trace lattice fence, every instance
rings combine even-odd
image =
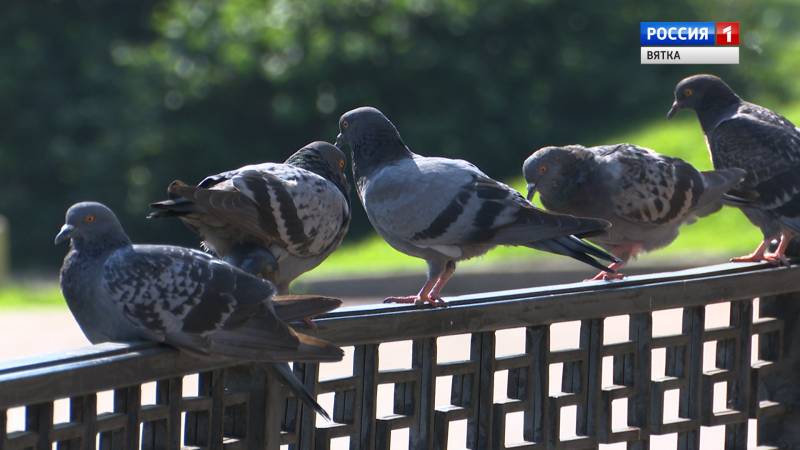
[[[676,433],[678,449],[700,449],[701,426],[725,426],[725,448],[747,448],[750,419],[757,420],[759,444],[784,441],[775,425],[798,398],[776,398],[764,377],[787,376],[774,368],[799,360],[795,350],[785,352],[784,333],[793,333],[796,316],[786,317],[784,307],[800,301],[796,279],[800,268],[782,269],[738,265],[644,278],[602,287],[573,285],[463,297],[444,309],[422,310],[411,307],[347,308],[319,320],[319,335],[354,347],[351,376],[320,381],[318,364],[295,365],[295,373],[318,395],[333,394],[332,423],[320,422],[308,408],[302,408],[268,373],[256,367],[208,367],[174,351],[150,344],[100,346],[72,354],[0,366],[0,450],[56,448],[60,449],[275,448],[329,449],[336,438],[349,437],[349,449],[389,449],[393,430],[408,429],[408,449],[448,449],[451,424],[467,420],[466,446],[475,449],[597,448],[599,444],[625,442],[630,449],[649,448],[651,436]],[[437,337],[469,332],[469,358],[457,361],[439,361]],[[411,367],[379,371],[381,357],[395,357],[381,349],[381,342],[411,340]],[[551,349],[551,331],[554,323],[580,321],[577,348]],[[681,333],[653,336],[654,311],[682,308]],[[497,330],[523,328],[524,352],[498,357]],[[606,317],[627,315],[627,340],[604,343]],[[730,300],[728,325],[707,327],[706,306]],[[523,442],[506,444],[507,417],[523,413]],[[392,386],[392,414],[378,417],[378,386]],[[7,432],[8,408],[24,406],[24,430]],[[563,408],[575,408],[575,436],[561,436]],[[54,424],[54,400],[69,397],[69,421]],[[678,391],[678,418],[664,421],[666,393]],[[436,405],[437,379],[449,378],[450,405]],[[113,389],[113,411],[98,414],[98,392]],[[612,418],[621,398],[627,401],[627,425],[614,428]],[[494,399],[497,372],[507,371],[506,399]],[[156,379],[155,404],[142,404],[142,385]],[[184,375],[197,373],[197,393],[184,393]],[[664,376],[651,376],[655,355],[664,355]],[[715,346],[715,367],[703,369],[703,352]],[[715,393],[725,395],[725,409],[714,410]],[[561,380],[551,379],[551,365],[561,365]],[[611,385],[603,385],[604,357],[610,372]],[[758,315],[753,315],[753,298],[760,295]]]

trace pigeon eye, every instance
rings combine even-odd
[[[349,124],[347,120],[343,120],[341,124],[341,126],[344,130],[345,129],[349,127]]]
[[[340,169],[343,170],[345,167],[345,161],[343,160],[339,160],[338,164]]]
[[[548,166],[544,165],[541,165],[538,169],[539,174],[543,175],[544,174],[548,171]]]
[[[684,95],[685,97],[689,97],[693,95],[693,91],[691,88],[688,88],[684,89]]]
[[[97,218],[93,215],[88,215],[84,217],[84,222],[88,224],[93,223],[95,220]]]

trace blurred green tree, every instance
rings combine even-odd
[[[52,249],[51,240],[69,203],[86,199],[101,200],[116,209],[135,240],[193,244],[197,241],[174,222],[145,222],[148,202],[161,198],[170,180],[198,181],[204,175],[248,163],[282,159],[310,140],[333,140],[340,113],[360,105],[378,106],[398,125],[410,146],[418,152],[470,159],[495,178],[517,175],[521,161],[533,149],[546,144],[597,143],[605,137],[665,114],[675,81],[688,74],[708,70],[729,79],[741,93],[770,100],[800,95],[794,76],[800,66],[797,5],[787,0],[748,2],[685,0],[646,3],[634,0],[580,3],[549,0],[512,0],[501,2],[470,0],[308,0],[179,0],[120,2],[62,0],[57,2],[8,1],[0,5],[0,61],[0,110],[4,126],[0,135],[0,211],[11,220],[13,260],[16,270],[57,267],[64,249]],[[638,58],[638,22],[642,20],[739,20],[743,30],[742,64],[735,67],[640,66]],[[358,205],[350,239],[357,239],[370,229]]]

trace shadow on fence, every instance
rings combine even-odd
[[[800,357],[795,326],[800,314],[800,266],[777,268],[761,264],[728,264],[684,271],[641,276],[614,283],[583,283],[452,297],[448,308],[434,309],[392,305],[342,308],[317,320],[319,336],[355,349],[350,377],[319,381],[319,365],[296,363],[294,370],[316,395],[334,393],[333,423],[318,423],[312,411],[301,407],[279,384],[252,366],[212,367],[170,349],[152,344],[105,344],[58,355],[0,365],[0,449],[58,449],[265,448],[327,449],[334,438],[349,436],[351,449],[388,449],[393,429],[409,429],[409,449],[446,449],[450,422],[467,419],[467,445],[474,449],[596,448],[599,443],[626,442],[630,449],[648,448],[650,436],[676,432],[678,449],[700,449],[700,426],[725,425],[725,448],[747,448],[749,420],[757,421],[758,443],[766,448],[800,448],[799,379]],[[380,343],[412,340],[411,368],[379,371]],[[437,336],[470,334],[469,359],[447,363],[437,361]],[[550,350],[550,324],[580,320],[579,346],[573,349]],[[524,353],[496,357],[496,330],[524,327]],[[653,336],[653,311],[682,308],[681,334]],[[604,343],[605,317],[628,315],[628,340]],[[524,412],[524,441],[506,448],[505,423],[508,413]],[[710,328],[706,326],[706,306],[730,301],[728,325]],[[393,415],[377,417],[377,389],[380,384],[393,384]],[[562,407],[577,406],[576,437],[562,439],[559,432]],[[25,405],[25,431],[6,432],[7,409]],[[436,378],[451,376],[450,406],[435,405]],[[678,419],[664,422],[665,391],[679,390]],[[611,427],[612,405],[616,399],[627,399],[627,426]],[[494,401],[495,373],[508,370],[507,400]],[[69,398],[69,422],[53,424],[54,400]],[[655,349],[665,349],[665,376],[653,379],[651,369]],[[97,392],[113,389],[113,411],[97,414]],[[156,404],[142,405],[141,384],[156,380]],[[714,384],[726,382],[726,408],[714,411]],[[183,395],[183,376],[199,372],[197,395]],[[704,343],[716,343],[715,368],[703,370]],[[563,364],[558,393],[550,389],[549,365]],[[613,384],[602,386],[603,359],[613,358]]]

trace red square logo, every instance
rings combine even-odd
[[[739,33],[740,31],[739,22],[716,22],[716,45],[727,46],[739,46]]]

